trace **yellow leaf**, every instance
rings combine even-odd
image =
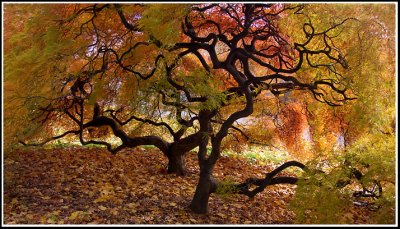
[[[216,215],[221,217],[222,218],[226,218],[227,216],[225,214],[221,213],[217,213]]]
[[[46,224],[47,222],[47,220],[45,216],[42,216],[40,219],[41,224]]]
[[[111,214],[114,215],[118,215],[118,209],[117,208],[113,208],[111,211]]]
[[[130,203],[126,205],[130,208],[135,208],[139,205],[136,203]]]
[[[77,218],[82,214],[84,214],[84,212],[82,211],[76,211],[74,212],[70,213],[72,214],[68,217],[69,221],[70,219],[71,221],[76,219]]]
[[[191,219],[188,220],[192,223],[197,223],[197,220],[191,218]]]
[[[103,195],[101,196],[95,200],[94,199],[94,203],[104,202],[107,201],[113,197],[114,196],[107,195]]]
[[[177,204],[173,202],[169,203],[170,206],[177,206]]]
[[[13,205],[18,203],[18,199],[17,198],[13,198],[11,202],[12,206]]]
[[[56,210],[50,213],[52,215],[59,215],[61,212],[61,210]]]
[[[47,218],[47,223],[50,224],[55,224],[57,221],[53,218],[49,218],[48,220]]]
[[[100,205],[98,208],[103,211],[107,209],[107,207]]]
[[[126,179],[125,181],[128,187],[133,185],[133,183],[131,179],[127,178]]]

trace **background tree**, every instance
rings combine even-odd
[[[165,57],[157,45],[147,41],[148,36],[135,26],[128,23],[120,6],[106,4],[100,6],[96,5],[66,5],[61,7],[50,5],[43,7],[39,5],[27,6],[27,11],[31,8],[38,11],[45,9],[54,12],[44,18],[32,16],[35,21],[27,26],[25,31],[11,41],[9,56],[10,63],[5,65],[10,77],[5,80],[12,84],[23,75],[26,79],[27,87],[41,83],[38,87],[42,92],[31,90],[16,90],[9,94],[14,101],[13,106],[18,102],[27,106],[30,113],[23,119],[16,120],[10,113],[9,122],[25,120],[25,124],[37,134],[53,134],[50,129],[46,132],[40,131],[36,128],[49,128],[51,123],[64,124],[66,131],[37,143],[21,143],[29,145],[41,145],[69,134],[78,135],[81,144],[98,144],[106,146],[109,151],[116,153],[124,148],[142,145],[156,145],[169,159],[168,172],[183,175],[185,171],[184,167],[183,154],[197,146],[199,141],[199,134],[192,133],[182,138],[188,128],[192,127],[196,117],[187,112],[186,117],[182,117],[185,107],[175,100],[180,100],[179,95],[164,76],[160,82],[162,73],[156,73],[157,68],[169,71],[166,66],[158,66]],[[100,139],[87,140],[89,132],[97,131],[91,127],[108,126],[116,137],[118,147]],[[149,133],[168,133],[173,143],[156,136],[137,136],[144,128],[144,123],[158,128]],[[44,66],[45,62],[38,64],[38,60],[47,60],[54,55],[60,56],[64,59],[72,59],[74,63],[63,61],[61,67],[54,63]],[[38,68],[27,74],[21,66],[27,58]],[[113,14],[122,22],[117,25],[109,19],[107,13]],[[37,50],[40,45],[49,50],[49,56],[44,56]],[[133,14],[141,13],[143,6],[130,6]],[[27,42],[32,42],[31,46],[16,50],[11,48]],[[70,50],[54,49],[55,44],[64,45],[69,45]],[[41,72],[48,68],[63,68],[57,72]],[[38,33],[39,42],[29,41],[34,33]],[[38,23],[48,22],[52,27],[43,29]],[[21,51],[34,55],[40,55],[39,59],[34,56],[20,55]],[[169,120],[176,115],[176,121],[164,122],[165,115]],[[50,79],[56,84],[54,88],[49,88]],[[48,91],[52,89],[57,91],[58,97]],[[147,53],[148,59],[136,55]],[[139,70],[151,68],[143,74]],[[49,36],[49,40],[44,40],[42,35]],[[154,66],[149,65],[149,61],[154,61]],[[154,11],[151,7],[147,12]],[[76,130],[70,130],[74,125]],[[72,46],[70,40],[74,41]]]
[[[358,20],[353,24],[349,24],[352,32],[347,34],[342,33],[342,43],[346,46],[349,68],[346,73],[352,89],[358,99],[349,106],[335,107],[335,108],[319,106],[310,100],[306,101],[309,116],[310,132],[314,143],[313,148],[314,159],[308,165],[322,169],[331,175],[324,178],[325,186],[318,185],[316,180],[310,184],[303,184],[298,187],[292,206],[298,217],[298,222],[334,223],[338,221],[349,222],[348,218],[342,209],[355,203],[360,204],[351,197],[354,193],[350,190],[342,189],[328,188],[336,185],[339,180],[350,182],[347,174],[351,173],[350,168],[356,168],[363,173],[361,184],[357,184],[359,190],[372,190],[377,181],[382,186],[383,191],[374,207],[379,206],[379,210],[373,213],[371,219],[378,223],[393,223],[395,216],[394,204],[395,175],[395,152],[396,118],[395,105],[396,92],[394,87],[395,75],[392,61],[396,59],[393,48],[395,35],[394,31],[394,8],[390,5],[382,5],[359,4],[350,6],[336,5],[328,8],[316,6],[308,9],[311,15],[325,14],[342,15],[355,14]],[[313,197],[307,194],[311,192],[320,194]],[[316,199],[325,201],[319,201],[318,205],[314,204]],[[321,18],[321,23],[327,23]]]

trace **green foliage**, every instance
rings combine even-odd
[[[102,101],[105,97],[106,93],[105,87],[107,86],[107,81],[106,76],[103,76],[103,77],[99,79],[95,79],[95,81],[93,85],[93,90],[90,95],[88,100],[88,104],[93,105],[98,101]]]
[[[395,185],[391,185],[386,188],[381,198],[379,198],[376,202],[376,206],[380,206],[379,210],[372,215],[372,219],[375,223],[380,224],[395,224],[396,214],[397,214],[396,209],[396,189]]]
[[[364,136],[358,140],[350,147],[345,155],[346,160],[350,162],[353,166],[357,166],[358,169],[362,169],[362,167],[367,167],[366,172],[363,178],[366,181],[376,180],[389,182],[395,184],[395,178],[396,158],[395,154],[396,150],[396,145],[394,135],[387,135],[379,133],[374,134],[368,134]]]
[[[278,150],[267,146],[254,145],[250,144],[245,146],[241,152],[236,152],[228,149],[223,151],[222,154],[227,156],[241,160],[243,159],[248,161],[252,163],[269,165],[271,166],[276,165],[276,166],[280,165],[285,162],[289,161],[294,159],[287,152],[282,150]],[[290,167],[288,171],[292,172]],[[296,170],[298,169],[293,169]]]
[[[317,174],[311,174],[307,176],[305,181],[300,181],[298,184],[295,195],[289,206],[289,207],[295,211],[297,223],[316,224],[314,223],[323,224],[352,223],[347,220],[346,215],[347,209],[351,203],[349,200],[347,195],[334,187],[336,181]]]
[[[393,136],[382,134],[367,134],[350,146],[344,152],[331,153],[328,157],[323,160],[316,159],[310,163],[310,171],[315,171],[315,169],[321,169],[326,173],[316,173],[309,172],[303,176],[305,180],[298,183],[295,195],[290,205],[296,214],[298,223],[339,223],[352,223],[353,219],[346,216],[351,205],[351,194],[363,185],[367,187],[375,181],[379,181],[383,188],[383,195],[374,203],[381,208],[376,212],[371,213],[373,220],[377,223],[384,223],[389,224],[394,222],[395,196],[395,150],[396,145]],[[358,181],[351,175],[351,168],[360,171],[363,175],[362,179]],[[335,187],[338,181],[350,181],[349,187],[341,188]]]
[[[236,192],[235,183],[235,182],[232,177],[226,177],[225,179],[219,182],[215,194],[224,199],[227,199],[232,196],[232,194]]]
[[[370,130],[377,131],[390,132],[391,126],[395,116],[395,100],[396,96],[395,87],[395,71],[394,66],[395,54],[393,49],[395,33],[392,26],[393,22],[393,15],[389,13],[394,6],[382,4],[384,5],[370,5],[364,6],[364,13],[359,16],[360,20],[356,27],[358,32],[348,39],[356,41],[353,45],[348,48],[347,53],[349,64],[351,67],[346,73],[348,79],[358,98],[353,111],[348,115],[348,120],[357,120],[357,122],[353,122],[353,130],[357,130],[361,132]],[[389,14],[382,14],[385,12]]]
[[[226,94],[222,93],[220,89],[222,82],[216,77],[202,68],[197,67],[193,69],[188,73],[182,72],[178,73],[177,78],[178,80],[183,82],[185,86],[193,97],[204,97],[208,100],[199,104],[194,105],[194,108],[201,110],[202,109],[211,110],[215,109],[220,108],[222,104],[226,102]]]
[[[364,175],[361,181],[364,185],[370,184],[375,180],[380,181],[383,187],[383,195],[377,200],[376,205],[382,207],[372,215],[373,220],[377,223],[391,224],[394,223],[395,218],[395,206],[396,202],[395,198],[396,194],[395,190],[396,182],[396,147],[395,136],[379,133],[375,133],[371,134],[367,134],[358,140],[349,148],[348,152],[344,157],[355,167],[364,172]]]
[[[60,85],[60,77],[62,77],[70,63],[71,59],[66,56],[72,51],[68,49],[73,42],[65,37],[61,29],[54,21],[59,18],[54,10],[55,5],[39,5],[31,4],[29,5],[22,5],[13,11],[7,11],[8,16],[13,24],[7,25],[5,29],[11,34],[7,43],[4,54],[4,82],[5,88],[4,93],[5,104],[4,109],[5,137],[7,141],[15,143],[17,140],[43,131],[39,123],[32,122],[31,119],[41,114],[37,107],[42,107],[49,101],[45,98],[52,98],[62,95],[61,91],[54,88]],[[17,31],[9,31],[13,29]]]
[[[159,40],[166,47],[173,45],[178,39],[180,34],[181,22],[184,16],[188,13],[189,5],[179,4],[152,4],[147,6],[145,11],[143,13],[142,17],[139,21],[139,25],[152,36]]]
[[[378,130],[386,132],[390,132],[391,127],[396,113],[395,110],[395,76],[394,71],[390,62],[391,56],[387,56],[386,58],[370,59],[372,58],[363,58],[357,62],[351,59],[354,67],[350,74],[355,77],[352,80],[352,85],[357,94],[358,100],[352,109],[354,109],[347,118],[350,120],[356,120],[358,121],[353,123],[356,130]],[[362,51],[358,55],[371,56],[385,56],[389,51],[386,47],[383,51],[381,46],[382,40],[375,39],[368,42],[363,42],[362,46],[353,51],[356,52]],[[358,54],[352,52],[351,57]],[[384,68],[380,66],[388,66]]]

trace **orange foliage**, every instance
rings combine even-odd
[[[309,126],[308,124],[307,117],[304,106],[300,103],[295,102],[286,105],[281,111],[278,115],[275,124],[277,129],[278,135],[282,142],[284,143],[288,150],[296,156],[307,157],[306,142],[311,140],[308,135],[307,132]]]
[[[261,61],[265,61],[277,68],[285,69],[294,64],[293,57],[297,55],[288,44],[281,41],[277,41],[276,37],[268,36],[271,34],[280,34],[280,30],[276,22],[280,18],[273,14],[283,9],[283,4],[275,4],[270,7],[263,10],[257,13],[264,16],[252,21],[249,30],[251,31],[244,37],[236,42],[238,47],[249,47],[253,45],[255,49],[261,51],[264,56],[257,56]],[[202,13],[195,11],[189,13],[188,18],[198,36],[204,38],[212,34],[223,34],[229,40],[238,34],[242,33],[244,29],[245,17],[245,9],[243,4],[219,4],[219,6],[211,8]],[[222,60],[226,58],[230,49],[225,43],[220,40],[216,45],[216,51],[219,59]],[[288,36],[282,35],[283,40],[290,41]],[[268,31],[266,36],[266,32],[265,26],[275,31]],[[256,37],[265,36],[265,39],[253,39]],[[188,42],[189,38],[182,37],[183,41]],[[262,68],[264,75],[268,68]],[[288,65],[281,65],[284,60]],[[207,56],[208,62],[210,62],[210,57]],[[251,64],[256,64],[250,60]],[[204,7],[205,5],[199,6]],[[267,17],[268,21],[265,20]],[[280,53],[280,55],[275,54]]]

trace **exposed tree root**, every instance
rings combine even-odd
[[[299,162],[295,161],[289,161],[280,166],[271,172],[266,174],[265,178],[261,179],[255,178],[250,178],[248,179],[243,183],[235,185],[235,189],[237,193],[246,195],[251,198],[255,196],[256,194],[261,192],[268,186],[278,184],[296,184],[299,179],[300,178],[284,176],[280,177],[275,177],[278,173],[289,167],[295,166],[303,170],[307,169],[305,165]],[[259,186],[254,189],[250,190],[251,185]]]

